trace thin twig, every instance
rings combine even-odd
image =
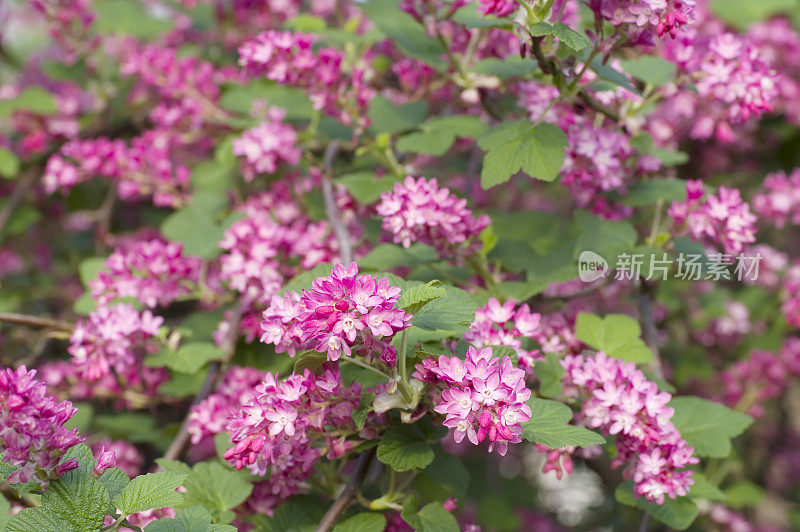
[[[340,257],[343,264],[348,264],[352,262],[353,258],[352,244],[349,232],[342,220],[340,211],[334,197],[333,185],[331,177],[333,170],[333,162],[338,154],[339,150],[339,141],[332,141],[326,148],[323,158],[322,189],[326,212],[329,221],[338,240],[340,251]]]
[[[604,115],[615,122],[619,122],[620,116],[618,112],[594,99],[585,89],[581,89],[577,93],[586,106]]]
[[[638,532],[646,532],[648,529],[650,518],[650,514],[646,512],[644,512],[641,520],[640,521],[638,528]]]
[[[75,329],[72,323],[62,320],[47,318],[15,313],[4,312],[0,312],[0,322],[35,327],[40,327],[53,329],[67,332],[71,332]]]
[[[363,452],[358,459],[355,470],[344,488],[333,503],[324,516],[317,527],[315,532],[330,532],[340,517],[347,509],[356,495],[360,490],[376,452],[376,448],[374,447]]]
[[[29,171],[18,180],[14,189],[0,212],[0,234],[1,236],[8,222],[30,188],[33,185],[36,175],[34,171]]]
[[[236,307],[228,321],[229,330],[223,345],[223,356],[221,360],[210,363],[208,373],[200,389],[192,401],[191,406],[195,406],[208,397],[215,387],[223,366],[228,362],[234,353],[239,333],[239,325],[243,311],[243,307]],[[179,430],[163,457],[170,460],[178,459],[189,441],[189,414],[187,414]]]
[[[658,332],[655,323],[652,311],[652,286],[647,283],[643,278],[639,280],[638,302],[640,321],[644,334],[645,342],[653,353],[654,357],[652,364],[653,370],[657,378],[664,379],[663,369],[658,344]]]

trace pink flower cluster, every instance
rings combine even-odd
[[[114,180],[122,200],[136,200],[149,196],[153,196],[153,203],[157,206],[177,207],[187,201],[190,171],[186,166],[173,164],[170,158],[171,141],[169,136],[157,131],[149,131],[132,140],[129,146],[119,139],[100,138],[92,140],[77,140],[69,142],[48,160],[42,180],[48,194],[59,190],[65,193],[78,184],[99,176]]]
[[[321,263],[334,260],[336,256],[337,242],[326,221],[315,222],[311,220],[294,198],[292,190],[284,183],[277,183],[269,191],[255,196],[246,202],[239,210],[245,213],[246,217],[232,224],[219,245],[225,251],[220,260],[221,267],[220,276],[233,289],[244,295],[246,300],[266,304],[285,282],[303,269],[309,269]]]
[[[723,142],[732,142],[738,137],[733,128],[772,109],[772,104],[779,96],[776,73],[771,66],[762,58],[758,49],[746,38],[723,32],[724,28],[713,20],[699,25],[665,47],[665,57],[678,65],[679,71],[694,79],[695,92],[684,90],[673,91],[675,96],[666,100],[664,106],[666,112],[678,110],[690,127],[689,136],[698,139],[708,139],[713,137]]]
[[[150,119],[161,128],[174,128],[182,133],[198,129],[207,121],[212,121],[221,116],[222,112],[216,104],[220,94],[219,85],[233,76],[233,70],[228,73],[216,71],[213,64],[191,55],[181,57],[175,49],[152,45],[140,46],[133,42],[125,42],[120,53],[122,62],[120,69],[121,75],[134,78],[137,82],[131,94],[134,99],[152,95],[158,102],[150,111]]]
[[[800,168],[796,168],[788,175],[782,171],[773,172],[767,175],[762,186],[762,191],[753,197],[753,207],[762,219],[769,220],[779,228],[784,227],[788,221],[793,225],[800,225]]]
[[[287,112],[282,108],[270,107],[267,111],[267,121],[261,123],[257,126],[244,132],[241,137],[233,140],[233,154],[244,157],[242,172],[245,181],[251,182],[257,175],[274,173],[281,163],[296,165],[300,160],[302,153],[297,144],[297,136],[295,130],[289,125],[282,122]]]
[[[673,498],[686,494],[693,483],[692,471],[683,469],[698,462],[691,447],[683,439],[670,420],[675,411],[666,405],[672,399],[669,393],[659,392],[656,384],[650,381],[631,363],[625,363],[600,352],[593,356],[568,355],[561,361],[566,373],[563,381],[565,395],[584,398],[578,420],[591,428],[601,428],[606,435],[615,435],[615,445],[619,454],[612,460],[612,468],[628,464],[623,476],[634,481],[636,494],[658,504],[663,504],[666,496]]]
[[[45,384],[37,379],[35,370],[27,370],[24,365],[15,370],[6,367],[0,373],[0,460],[16,468],[6,479],[11,484],[34,482],[39,483],[42,489],[46,488],[49,481],[78,466],[78,462],[75,458],[59,463],[65,452],[73,446],[83,441],[76,429],[68,429],[63,426],[77,411],[69,401],[58,402],[48,394]]]
[[[228,419],[230,416],[253,398],[253,390],[264,381],[265,373],[255,369],[247,367],[232,366],[227,372],[218,386],[215,392],[198,404],[191,407],[188,419],[188,428],[192,443],[198,445],[208,438],[225,431]]]
[[[759,51],[759,55],[777,72],[777,100],[773,102],[773,108],[786,114],[789,119],[796,123],[800,122],[800,33],[794,29],[788,20],[782,17],[777,17],[758,22],[750,26],[747,37]]]
[[[788,323],[796,328],[800,328],[800,261],[796,260],[786,271],[782,286],[783,300],[781,306],[781,312]]]
[[[476,217],[467,207],[467,200],[456,197],[446,188],[440,188],[436,179],[414,178],[408,175],[403,182],[396,184],[393,190],[382,194],[380,203],[375,210],[383,217],[383,228],[391,233],[394,241],[408,248],[413,241],[433,245],[442,255],[450,257],[473,251],[480,246],[478,235],[492,222],[486,214]]]
[[[469,331],[464,334],[463,338],[477,348],[502,345],[514,348],[518,357],[518,364],[525,369],[532,369],[534,362],[542,358],[540,352],[537,348],[529,351],[523,348],[523,342],[526,338],[535,339],[541,320],[541,314],[531,312],[529,307],[526,303],[518,308],[512,300],[502,304],[496,299],[492,297],[487,304],[477,310],[475,319],[471,325]]]
[[[283,297],[273,296],[272,303],[264,313],[262,342],[275,345],[278,352],[288,351],[291,357],[299,349],[310,349],[327,353],[328,360],[335,361],[343,354],[348,357],[353,356],[353,351],[362,356],[376,355],[380,357],[390,347],[388,343],[396,333],[409,327],[412,316],[395,307],[401,291],[399,287],[392,286],[387,278],[358,273],[358,266],[353,262],[346,268],[341,264],[336,265],[329,276],[315,279],[310,290],[303,290],[302,295],[288,293]]]
[[[752,351],[747,358],[738,361],[720,373],[720,380],[724,388],[721,398],[728,406],[742,408],[753,417],[760,418],[764,412],[764,404],[769,400],[780,396],[785,390],[790,378],[800,376],[800,338],[790,336],[784,343],[778,353],[756,350]]]
[[[32,0],[28,5],[44,15],[48,22],[50,36],[58,43],[65,55],[64,59],[67,64],[74,63],[81,54],[90,51],[98,42],[98,38],[90,38],[90,30],[96,15],[91,9],[90,0]]]
[[[309,34],[274,31],[265,31],[239,48],[240,59],[239,63],[247,74],[252,76],[265,75],[267,79],[283,84],[304,88],[307,92],[315,109],[321,110],[347,124],[364,122],[363,116],[368,104],[376,92],[366,84],[366,70],[356,67],[348,74],[343,69],[344,53],[334,48],[325,47],[313,50],[315,37]],[[356,116],[345,110],[342,102],[347,102],[355,108]]]
[[[252,398],[230,416],[227,428],[234,446],[225,452],[224,458],[240,470],[246,467],[256,475],[265,476],[269,470],[269,478],[266,482],[267,493],[259,496],[261,503],[268,505],[267,511],[289,496],[304,491],[304,482],[320,457],[341,458],[359,442],[346,439],[348,435],[358,435],[351,413],[359,405],[361,394],[360,386],[356,383],[344,385],[336,365],[327,365],[323,374],[313,374],[307,368],[303,374],[293,374],[279,382],[271,372],[252,392]],[[336,435],[329,435],[330,427],[336,427]]]
[[[692,238],[700,240],[709,245],[721,246],[725,253],[741,253],[747,245],[755,241],[756,230],[755,226],[756,218],[751,212],[748,204],[742,199],[739,190],[725,187],[719,187],[717,194],[707,194],[701,180],[689,180],[686,185],[687,195],[686,201],[675,201],[667,212],[673,219],[676,226],[680,227],[685,226]]]
[[[511,15],[519,9],[520,5],[516,0],[479,0],[479,12],[485,15],[493,15],[499,17],[505,17]]]
[[[525,371],[515,367],[508,356],[501,358],[494,356],[491,347],[478,350],[470,345],[463,361],[457,356],[424,359],[417,367],[414,377],[443,387],[441,398],[434,407],[435,411],[446,416],[443,424],[451,429],[456,443],[462,442],[465,436],[476,445],[488,438],[490,453],[496,445],[499,455],[506,455],[508,443],[521,443],[520,433],[524,432],[520,424],[530,420],[532,410],[526,403],[532,393],[525,385]]]
[[[92,297],[101,305],[106,305],[115,299],[129,297],[135,298],[149,308],[153,308],[159,305],[164,306],[190,292],[191,285],[197,283],[201,264],[200,258],[184,256],[181,244],[164,240],[160,238],[152,238],[139,241],[116,249],[105,262],[104,267],[90,283]]]
[[[149,311],[138,312],[132,305],[121,303],[110,306],[101,306],[86,319],[78,322],[70,338],[69,354],[73,357],[73,362],[87,380],[94,381],[106,376],[114,370],[123,373],[127,367],[134,366],[145,353],[152,353],[158,350],[158,344],[151,339],[158,334],[164,319],[154,315]]]
[[[653,33],[661,37],[675,37],[678,30],[687,24],[693,22],[693,11],[697,0],[589,0],[588,5],[595,13],[596,17],[606,20],[615,26],[624,26],[631,40],[635,42],[651,43]]]

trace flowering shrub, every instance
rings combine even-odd
[[[800,157],[800,10],[795,0],[33,0],[0,4],[0,532],[141,530],[495,531],[572,529],[768,531],[800,529],[798,396],[800,371]]]

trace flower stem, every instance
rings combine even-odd
[[[389,380],[390,376],[378,369],[360,360],[353,357],[344,356],[340,358],[340,359],[373,372],[380,375],[388,380]]]

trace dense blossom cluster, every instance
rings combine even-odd
[[[83,440],[76,429],[68,429],[63,425],[77,412],[70,401],[58,402],[48,394],[45,384],[36,378],[36,371],[20,366],[16,371],[6,367],[0,373],[0,454],[5,465],[11,465],[16,469],[5,478],[11,484],[35,482],[45,489],[49,481],[78,466],[77,458],[60,461],[67,450]]]
[[[679,29],[689,23],[693,22],[693,13],[697,0],[591,0],[588,4],[597,17],[604,19],[613,25],[625,27],[630,39],[635,42],[651,43],[653,33],[663,38],[670,37],[675,37]]]
[[[794,327],[800,328],[800,261],[795,261],[786,271],[783,280],[782,288],[783,296],[780,310],[788,323]]]
[[[394,241],[408,248],[413,241],[433,245],[442,255],[451,256],[466,252],[472,251],[480,244],[476,238],[491,222],[488,216],[483,215],[476,217],[467,207],[467,200],[456,197],[446,188],[440,188],[436,179],[414,178],[408,175],[402,183],[397,183],[392,191],[384,193],[376,210],[379,215],[383,216],[383,228],[391,233]]]
[[[188,428],[193,444],[198,445],[208,438],[225,431],[228,418],[237,410],[253,398],[253,390],[264,381],[265,373],[252,368],[232,366],[227,372],[214,392],[198,404],[192,407],[188,419]]]
[[[293,374],[280,382],[271,372],[253,391],[252,398],[230,416],[227,426],[233,445],[223,456],[238,469],[247,468],[259,477],[269,474],[268,491],[260,497],[262,504],[268,504],[269,510],[285,498],[305,490],[305,481],[319,458],[326,455],[328,459],[338,458],[358,444],[358,440],[347,440],[346,435],[360,436],[350,412],[359,405],[361,393],[360,386],[355,383],[349,386],[343,383],[337,366],[326,366],[323,374],[314,374],[307,370],[302,374]],[[337,427],[336,434],[328,434],[330,426]],[[369,429],[363,434],[368,437]]]
[[[347,268],[340,263],[334,267],[330,276],[315,278],[310,290],[303,290],[302,295],[288,293],[282,297],[274,296],[269,307],[264,313],[262,342],[276,345],[278,352],[288,351],[291,356],[299,349],[310,349],[327,353],[328,360],[335,361],[343,354],[348,357],[358,354],[362,356],[381,355],[391,347],[387,344],[396,333],[410,326],[411,315],[395,307],[402,289],[391,284],[388,278],[364,274],[358,275],[358,266],[353,262]]]
[[[769,400],[779,396],[785,390],[790,378],[800,376],[800,338],[791,337],[786,340],[778,353],[754,349],[747,358],[737,361],[721,373],[720,378],[723,388],[721,399],[728,405],[748,412],[751,416],[760,417],[764,414],[764,404]]]
[[[658,387],[631,363],[625,363],[599,352],[595,356],[570,355],[561,360],[566,373],[563,381],[565,394],[586,398],[581,404],[579,420],[591,428],[600,428],[607,434],[616,436],[614,442],[618,452],[611,465],[617,467],[627,464],[624,474],[635,482],[634,492],[657,504],[663,504],[666,496],[673,498],[687,494],[693,482],[692,471],[684,468],[700,461],[693,455],[693,449],[683,439],[670,420],[675,410],[667,405],[671,398],[670,394],[658,391]]]
[[[66,143],[57,154],[53,155],[48,161],[42,180],[48,193],[59,191],[67,192],[77,184],[99,176],[114,180],[120,197],[125,200],[135,200],[152,195],[154,205],[175,207],[182,205],[187,199],[190,174],[188,167],[174,163],[170,158],[170,137],[158,131],[150,131],[131,141],[130,145],[119,139],[100,138],[92,140],[77,140]]]
[[[477,310],[475,319],[471,325],[469,331],[464,334],[464,339],[470,342],[477,348],[502,345],[512,347],[517,352],[518,364],[528,370],[532,369],[534,362],[542,357],[538,349],[527,350],[522,346],[526,339],[535,339],[541,320],[541,315],[530,311],[530,307],[526,303],[517,308],[513,301],[508,301],[502,305],[496,298],[491,298],[487,304]]]
[[[194,257],[188,257],[183,254],[183,247],[180,243],[169,242],[159,238],[152,238],[132,243],[117,249],[106,259],[104,266],[90,283],[90,287],[93,298],[101,305],[105,305],[118,298],[136,298],[148,307],[164,306],[190,292],[192,284],[197,283],[201,266],[201,259]]]
[[[690,127],[689,136],[698,139],[715,138],[723,142],[730,142],[736,139],[735,127],[746,122],[753,117],[758,117],[772,108],[772,103],[779,96],[776,74],[769,63],[762,58],[759,51],[747,38],[728,33],[718,22],[711,20],[694,26],[678,39],[669,42],[665,49],[666,56],[693,80],[697,92],[679,91],[666,101],[664,109],[678,116],[683,116]]]
[[[244,218],[231,224],[219,246],[226,251],[221,258],[221,278],[250,301],[269,301],[270,297],[277,292],[287,278],[292,278],[299,270],[293,264],[298,263],[299,268],[306,269],[334,259],[337,245],[327,222],[316,222],[311,220],[293,198],[291,189],[285,186],[276,185],[269,191],[252,197],[239,210],[245,214]]]
[[[113,372],[125,373],[125,367],[133,367],[145,353],[152,353],[158,350],[158,344],[152,339],[159,334],[163,318],[154,315],[148,310],[139,313],[131,304],[120,303],[109,306],[101,306],[86,319],[78,322],[70,338],[69,354],[73,356],[73,362],[81,371],[83,376],[90,381],[95,381]]]
[[[263,75],[268,79],[279,83],[306,89],[314,108],[336,117],[346,124],[357,122],[363,122],[362,117],[375,92],[366,82],[367,72],[362,68],[354,68],[348,74],[344,69],[344,53],[334,48],[325,47],[314,50],[313,45],[316,38],[310,34],[273,31],[265,31],[239,48],[240,64],[246,73],[252,76]],[[358,113],[354,116],[350,111],[342,110],[351,104]]]
[[[246,181],[252,181],[257,175],[274,173],[282,162],[294,166],[300,161],[301,151],[297,145],[297,134],[291,126],[283,122],[286,113],[284,109],[271,107],[267,111],[267,120],[253,128],[246,131],[238,138],[233,140],[233,154],[244,158],[242,165],[242,173]]]
[[[496,445],[499,455],[506,455],[508,444],[521,442],[520,434],[523,430],[520,424],[530,420],[532,410],[526,403],[532,393],[525,385],[525,371],[515,367],[508,355],[501,358],[494,356],[491,347],[478,350],[470,345],[463,361],[458,356],[430,358],[417,365],[416,378],[442,387],[441,398],[434,407],[435,411],[446,416],[443,424],[451,429],[456,443],[462,442],[465,436],[475,445],[488,439],[490,453]]]
[[[774,172],[767,175],[762,186],[762,191],[753,198],[753,208],[762,218],[770,221],[780,228],[784,227],[788,223],[795,225],[800,225],[800,168],[796,168],[789,174],[782,171]]]
[[[717,193],[706,194],[705,185],[699,180],[689,180],[686,186],[687,200],[674,202],[668,211],[677,226],[686,228],[692,237],[714,247],[721,247],[725,253],[733,254],[742,252],[748,244],[755,242],[755,227],[756,217],[751,212],[749,206],[742,198],[738,190],[725,187],[720,187]]]

